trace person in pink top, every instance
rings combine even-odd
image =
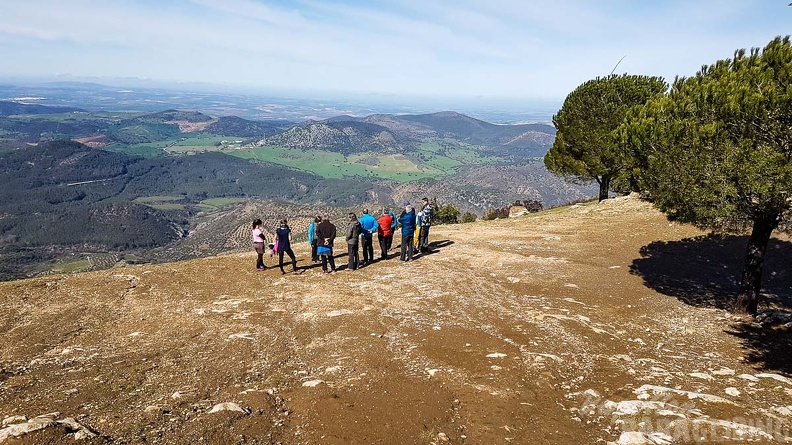
[[[266,238],[262,229],[262,220],[256,219],[253,223],[252,234],[253,246],[257,254],[256,271],[262,271],[266,270],[266,266],[264,264],[263,257],[265,250]]]

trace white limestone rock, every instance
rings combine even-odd
[[[222,402],[224,403],[219,403],[213,406],[209,412],[210,413],[216,413],[224,411],[240,412],[245,414],[249,413],[237,403],[229,402]]]

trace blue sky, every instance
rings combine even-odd
[[[315,0],[276,1],[258,0],[4,0],[0,12],[0,76],[130,77],[172,82],[201,82],[284,91],[328,91],[404,95],[559,100],[585,80],[608,74],[624,55],[616,73],[659,75],[670,81],[676,75],[692,75],[703,65],[731,56],[736,48],[762,47],[775,36],[792,33],[792,9],[785,0],[688,0],[684,1],[602,0],[598,1],[466,0],[335,1]]]

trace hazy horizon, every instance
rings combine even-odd
[[[5,4],[0,19],[0,77],[131,79],[192,86],[207,84],[250,91],[304,93],[331,98],[373,95],[379,98],[431,98],[441,100],[527,101],[561,103],[568,93],[587,80],[614,72],[661,76],[670,81],[676,76],[692,76],[701,66],[729,57],[739,48],[763,47],[775,36],[788,34],[792,9],[784,2],[753,0],[636,2],[627,0],[553,2],[494,0],[484,3],[471,0],[426,2],[417,0],[384,1],[373,4],[351,0],[173,0],[165,2],[74,0],[67,4],[54,0],[32,0]]]
[[[420,114],[453,111],[494,123],[520,123],[529,122],[550,123],[552,116],[561,105],[561,101],[537,100],[514,98],[488,98],[394,94],[355,93],[309,90],[250,88],[217,84],[184,82],[180,83],[163,82],[146,79],[83,77],[66,76],[51,78],[0,75],[0,100],[12,100],[45,105],[64,105],[85,108],[91,111],[162,111],[167,108],[202,111],[215,116],[230,115],[259,119],[324,119],[341,115],[364,116],[375,114]],[[92,88],[113,93],[109,96],[90,93]],[[207,106],[206,101],[217,102],[217,106]],[[256,112],[266,108],[270,114]],[[124,97],[118,101],[116,96]]]

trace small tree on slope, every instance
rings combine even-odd
[[[545,164],[548,170],[573,182],[597,180],[599,186],[599,201],[607,199],[612,180],[625,168],[624,153],[620,146],[617,130],[621,125],[628,110],[667,90],[667,85],[661,78],[625,74],[593,79],[585,82],[568,95],[558,113],[553,116],[553,123],[557,130],[556,138],[553,145],[544,158]]]
[[[756,313],[761,287],[764,255],[772,232],[777,229],[789,231],[792,193],[792,53],[789,38],[779,38],[770,42],[764,49],[739,50],[732,59],[721,60],[710,66],[705,66],[694,77],[677,79],[669,93],[654,99],[628,114],[622,134],[624,146],[632,147],[636,178],[642,193],[672,220],[692,223],[699,227],[730,233],[750,232],[736,308],[739,312]]]

